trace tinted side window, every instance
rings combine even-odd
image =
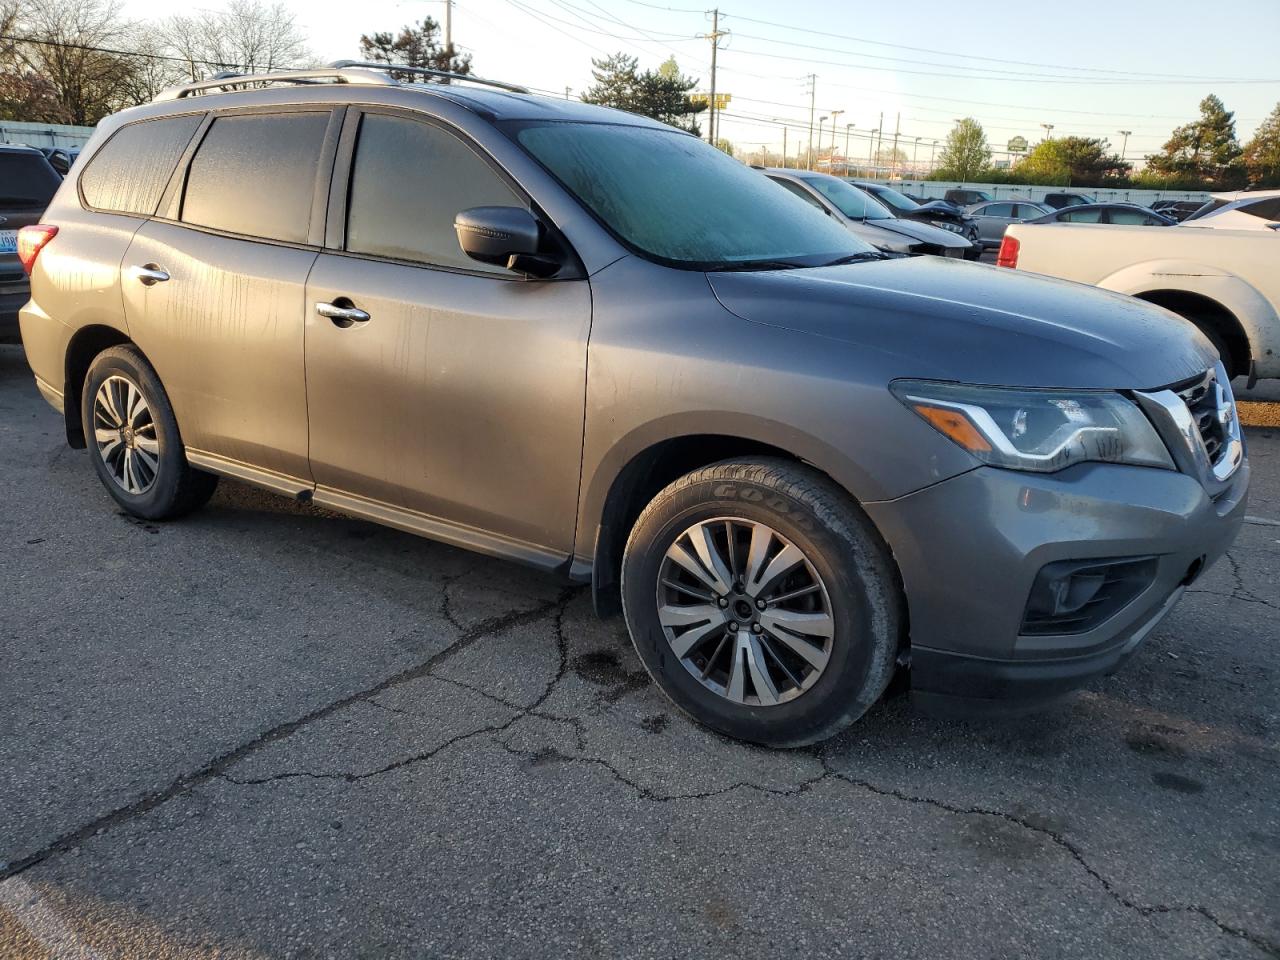
[[[0,151],[0,206],[19,208],[45,208],[61,184],[61,178],[40,154],[21,151]]]
[[[202,120],[201,114],[138,122],[122,127],[94,156],[79,180],[85,201],[96,209],[148,216],[154,214],[165,188],[182,153]]]
[[[1050,209],[1044,209],[1038,206],[1030,204],[1018,204],[1015,217],[1025,219],[1037,219],[1053,211]]]
[[[1273,197],[1260,200],[1240,207],[1243,212],[1268,221],[1280,221],[1280,197]]]
[[[1102,209],[1093,209],[1091,210],[1069,211],[1062,214],[1057,218],[1062,222],[1085,223],[1101,223]],[[1139,222],[1137,221],[1119,221],[1115,219],[1117,211],[1111,211],[1111,223],[1124,222]]]
[[[476,152],[450,132],[425,123],[396,117],[369,114],[363,118],[351,173],[346,246],[348,251],[473,270],[488,270],[506,275],[506,270],[469,259],[459,245],[453,222],[460,211],[479,206],[527,206]]]
[[[1013,217],[1013,204],[1009,203],[991,203],[977,211],[983,216],[1009,218]]]
[[[825,214],[827,211],[823,204],[811,194],[808,190],[792,181],[770,177],[769,179],[776,183],[820,210]]]
[[[1110,208],[1108,215],[1110,223],[1121,225],[1150,225],[1156,222],[1149,217],[1144,211],[1133,209]]]
[[[190,164],[181,218],[185,222],[250,236],[298,243],[307,240],[319,159],[329,118],[328,111],[218,117],[214,121]]]

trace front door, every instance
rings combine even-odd
[[[564,561],[572,550],[581,456],[590,296],[586,279],[533,281],[465,257],[452,226],[458,212],[476,206],[529,206],[529,201],[471,144],[444,126],[406,114],[371,112],[349,119],[344,141],[355,140],[350,175],[345,205],[343,250],[320,254],[307,285],[306,366],[312,472],[317,484],[315,500],[477,549],[551,565]],[[333,317],[334,309],[359,312]]]
[[[307,417],[303,355],[306,278],[317,257],[312,215],[318,193],[327,193],[327,179],[320,177],[330,112],[315,110],[218,116],[207,129],[191,161],[176,218],[149,220],[135,235],[121,267],[125,311],[131,335],[151,361],[168,393],[184,440],[194,461],[235,474],[251,470],[257,480],[293,493],[309,484]]]

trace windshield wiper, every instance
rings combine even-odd
[[[795,269],[805,265],[791,260],[777,260],[762,259],[731,262],[710,265],[706,268],[707,272],[723,272],[766,270]]]
[[[820,265],[825,267],[874,260],[879,260],[890,259],[889,255],[880,251],[875,250],[871,251],[865,251],[841,257]]]

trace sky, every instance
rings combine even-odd
[[[1119,152],[1129,129],[1125,154],[1131,161],[1158,150],[1174,127],[1195,117],[1199,100],[1212,91],[1234,112],[1242,144],[1280,100],[1280,60],[1274,53],[1280,30],[1280,0],[1231,0],[1229,18],[1201,0],[1079,0],[1068,3],[917,0],[903,3],[824,0],[705,0],[721,3],[717,90],[733,96],[719,130],[742,157],[762,148],[781,150],[784,127],[791,156],[809,138],[809,75],[813,74],[815,117],[826,116],[821,143],[830,147],[834,124],[838,151],[858,158],[870,152],[869,132],[883,124],[883,145],[891,147],[896,123],[899,147],[924,162],[934,140],[942,141],[958,117],[973,116],[982,123],[994,150],[1020,135],[1033,144],[1047,134],[1106,137]],[[696,0],[456,0],[453,5],[453,41],[472,56],[474,73],[564,95],[578,95],[591,84],[591,59],[620,51],[638,57],[641,68],[656,68],[671,55],[704,92],[709,88],[712,18]],[[355,58],[361,33],[391,30],[428,15],[443,23],[446,0],[285,0],[319,59]],[[170,0],[125,0],[125,13],[149,20],[180,11]],[[207,0],[189,12],[217,8],[217,0]]]

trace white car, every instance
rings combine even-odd
[[[1280,230],[1280,190],[1242,191],[1210,194],[1211,200],[1179,225],[1190,228],[1203,228],[1253,230]]]
[[[1080,223],[1014,223],[1008,227],[997,261],[999,265],[1081,282],[1128,295],[1162,306],[1194,323],[1216,347],[1230,375],[1280,379],[1280,230],[1268,228],[1257,212],[1236,214],[1250,224],[1244,229],[1234,222],[1214,224],[1212,215],[1174,227],[1107,225]],[[1280,191],[1253,194],[1248,202],[1280,203]],[[1228,200],[1221,215],[1241,201]]]

